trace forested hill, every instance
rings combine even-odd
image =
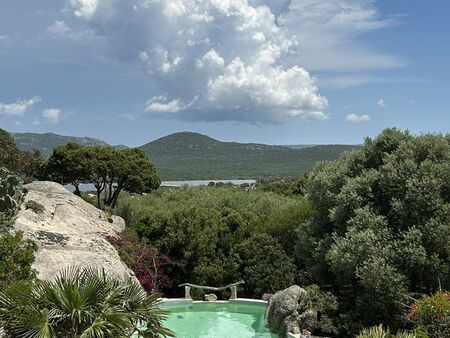
[[[253,178],[280,176],[297,176],[312,169],[317,162],[335,160],[342,152],[354,149],[358,146],[346,145],[326,145],[282,146],[249,143],[223,142],[201,134],[189,132],[181,132],[169,135],[148,143],[141,147],[153,160],[160,176],[164,180],[226,179]],[[49,133],[42,134],[32,133],[11,133],[18,147],[22,150],[38,150],[46,157],[50,156],[54,147],[72,141],[84,145],[108,145],[104,141],[93,138],[65,136]],[[120,149],[126,146],[115,146]]]
[[[45,133],[41,134],[37,133],[10,133],[19,149],[26,151],[39,150],[44,157],[50,156],[55,146],[68,143],[69,142],[75,142],[79,144],[89,146],[104,145],[108,145],[107,143],[101,140],[93,138],[87,137],[83,137],[65,136],[52,133]],[[115,146],[118,148],[124,147],[126,146]]]
[[[335,160],[342,152],[354,149],[357,146],[347,145],[326,145],[312,146],[301,149],[292,149],[286,146],[279,146],[250,143],[222,142],[207,136],[196,133],[182,132],[166,136],[141,146],[155,163],[159,173],[164,180],[203,179],[225,179],[252,178],[276,176],[297,176],[312,169],[317,162]]]

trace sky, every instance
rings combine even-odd
[[[407,129],[414,133],[450,132],[450,84],[448,80],[450,73],[450,1],[445,0],[85,0],[0,0],[0,128],[17,132],[53,132],[65,135],[96,137],[112,144],[140,145],[173,132],[186,131],[199,132],[224,141],[254,142],[281,144],[361,143],[365,136],[373,137],[386,127]]]

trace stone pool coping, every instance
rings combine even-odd
[[[157,300],[161,303],[179,304],[200,303],[207,303],[238,304],[261,305],[266,305],[267,301],[257,299],[239,298],[227,300],[219,300],[211,302],[212,301],[196,301],[191,299],[181,298],[161,298]]]

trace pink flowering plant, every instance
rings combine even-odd
[[[107,240],[117,249],[122,260],[126,263],[129,268],[133,270],[138,280],[145,290],[153,293],[158,292],[165,288],[171,288],[173,283],[166,273],[165,268],[168,266],[173,264],[172,260],[168,257],[159,253],[157,249],[146,243],[146,241],[137,239],[127,235],[120,235],[118,236],[108,236]]]
[[[410,305],[407,317],[408,320],[413,322],[417,332],[419,333],[424,337],[435,338],[450,337],[450,292],[445,291],[441,291],[431,296],[423,295],[421,299]]]

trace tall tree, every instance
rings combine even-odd
[[[70,142],[65,145],[60,145],[55,147],[52,154],[47,163],[47,173],[50,179],[64,185],[71,184],[75,187],[75,194],[79,196],[81,195],[79,188],[79,184],[84,183],[90,183],[91,164],[89,160],[86,156],[85,147],[73,142]]]
[[[109,207],[115,208],[120,193],[124,190],[136,193],[150,192],[159,187],[160,181],[154,166],[143,150],[139,149],[130,149],[118,150],[108,146],[96,146],[94,147],[82,146],[75,143],[68,143],[68,144],[55,147],[52,156],[48,159],[47,168],[50,178],[62,184],[73,184],[75,187],[75,193],[80,195],[79,186],[80,183],[93,183],[97,192],[97,203],[100,208],[100,197],[102,192],[104,192],[104,204]]]
[[[89,161],[90,172],[89,175],[89,179],[96,189],[97,204],[98,208],[101,208],[100,198],[102,192],[106,189],[109,178],[114,167],[114,162],[115,154],[116,150],[112,147],[102,146],[96,146],[92,147],[85,147],[84,152],[86,157]],[[106,201],[107,192],[105,194],[105,199]]]
[[[0,128],[0,167],[4,167],[11,171],[15,172],[19,169],[21,156],[21,151],[17,147],[13,139],[8,132]]]
[[[113,208],[116,206],[120,192],[123,190],[136,193],[150,192],[158,188],[161,182],[156,172],[155,167],[142,149],[134,148],[130,149],[116,150],[108,179],[108,197],[105,202],[106,205]]]

